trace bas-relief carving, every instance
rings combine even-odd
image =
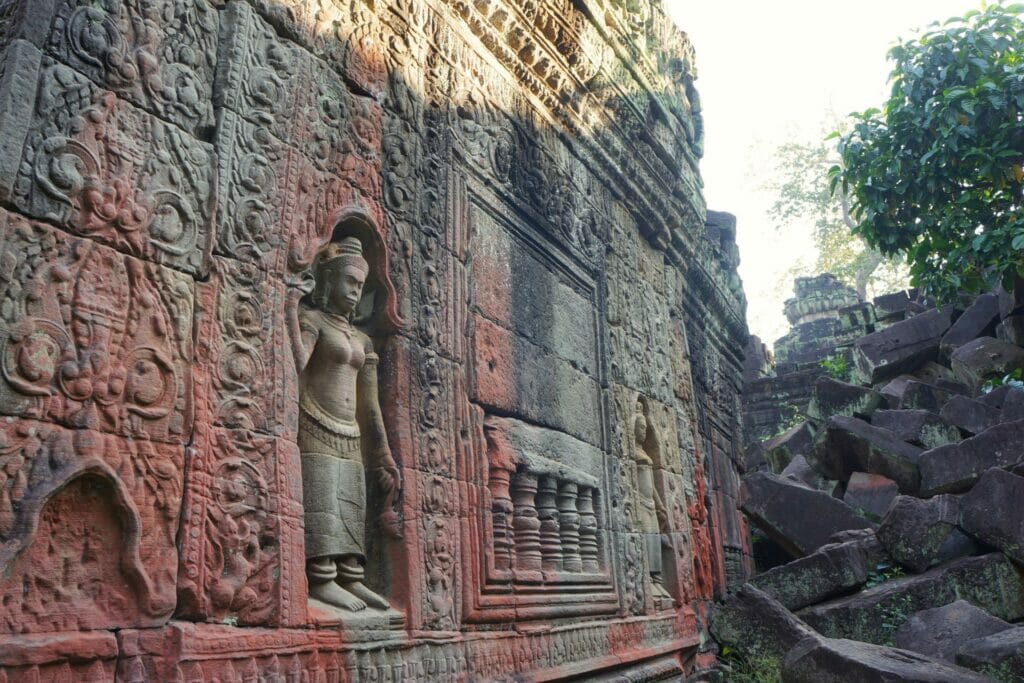
[[[38,77],[38,88],[17,176],[13,182],[12,203],[27,214],[57,223],[77,233],[136,256],[195,273],[204,270],[208,236],[207,219],[211,189],[209,147],[177,128],[98,88],[79,73],[48,58],[43,58]]]
[[[322,244],[329,239],[330,222],[340,209],[357,204],[377,213],[381,195],[381,161],[382,109],[372,98],[353,94],[331,67],[296,45],[281,40],[273,28],[244,2],[232,2],[222,12],[222,43],[226,56],[220,63],[216,74],[218,114],[217,147],[221,157],[217,252],[259,264],[263,269],[295,279],[305,273]]]
[[[649,412],[643,400],[637,400],[633,428],[633,455],[636,467],[636,491],[634,512],[637,527],[644,537],[648,567],[656,610],[673,605],[672,596],[666,590],[663,575],[662,548],[668,545],[668,514],[663,501],[655,486],[654,470],[656,466],[662,466],[661,450],[662,439],[656,427],[649,421]]]
[[[190,334],[192,286],[183,276],[0,210],[1,259],[6,274],[0,287],[0,340],[3,374],[0,410],[21,419],[3,424],[0,485],[0,565],[5,567],[0,629],[23,632],[162,624],[173,608],[177,555],[175,544],[181,500],[184,448],[179,444],[191,425],[190,384],[184,361],[191,356]]]
[[[387,600],[365,586],[367,490],[366,477],[384,498],[382,529],[395,536],[400,533],[392,502],[401,489],[401,478],[389,447],[378,398],[377,375],[378,356],[369,337],[352,324],[370,269],[359,238],[351,235],[331,243],[321,251],[314,266],[316,286],[299,315],[301,347],[297,349],[300,411],[298,441],[301,455],[304,496],[307,573],[311,598],[348,612],[391,609]],[[392,619],[399,622],[401,616],[394,612]]]
[[[90,234],[122,251],[211,278],[196,284],[196,352],[195,405],[184,412],[195,418],[181,546],[179,617],[257,625],[305,624],[303,559],[285,550],[303,546],[299,451],[329,446],[334,456],[347,448],[344,439],[310,434],[339,416],[329,411],[299,425],[300,381],[285,344],[300,345],[301,331],[331,336],[322,317],[307,305],[316,298],[315,257],[326,242],[340,244],[338,209],[358,204],[379,228],[376,257],[366,269],[398,284],[394,308],[417,323],[402,334],[367,329],[377,342],[387,336],[385,358],[403,368],[381,367],[387,383],[408,381],[402,405],[384,405],[388,428],[398,430],[406,492],[400,502],[406,539],[398,553],[384,556],[411,594],[402,596],[411,628],[453,632],[470,620],[473,585],[464,558],[493,549],[465,531],[468,504],[508,516],[506,551],[509,573],[538,574],[553,590],[539,601],[558,602],[579,577],[590,576],[611,600],[592,614],[649,614],[657,594],[651,540],[678,549],[686,510],[678,470],[636,467],[648,445],[626,452],[630,467],[618,472],[617,452],[594,456],[603,471],[547,466],[541,458],[523,458],[507,473],[507,501],[484,437],[484,410],[466,400],[473,383],[470,305],[474,295],[469,267],[466,193],[455,176],[467,171],[495,191],[499,212],[514,206],[546,250],[581,272],[601,272],[612,238],[606,172],[614,165],[629,178],[620,191],[628,196],[652,177],[612,143],[610,156],[592,155],[578,122],[589,121],[596,139],[607,135],[596,107],[609,107],[619,131],[642,133],[635,117],[656,121],[648,136],[656,146],[670,144],[658,102],[640,97],[599,104],[581,90],[618,60],[605,40],[659,42],[659,18],[652,13],[628,31],[606,18],[610,40],[571,3],[529,4],[504,15],[490,7],[408,1],[372,9],[360,2],[215,2],[220,38],[215,133],[204,129],[204,183],[218,175],[216,217],[202,192],[192,193],[203,234],[190,256],[175,261],[97,230]],[[603,626],[584,636],[527,643],[522,634],[506,647],[469,646],[442,653],[331,652],[227,658],[227,668],[202,657],[172,672],[180,678],[330,675],[344,667],[358,680],[401,668],[407,678],[443,677],[445,671],[493,678],[511,670],[549,668],[607,654],[609,634]],[[642,317],[661,318],[666,288],[643,262],[623,277],[648,283],[621,307],[629,335],[613,343],[615,359],[644,347],[628,378],[649,394],[667,402],[673,386],[669,363],[646,356],[646,350],[671,348],[662,329],[642,329]],[[89,77],[133,103],[118,105],[161,126],[179,111],[97,72]],[[614,632],[616,648],[668,642],[682,633],[630,633]],[[619,503],[630,496],[645,511],[664,509],[664,524],[624,519]],[[144,681],[148,663],[127,648],[120,676]],[[647,78],[674,60],[658,51],[656,69],[644,58],[622,79]],[[360,552],[341,553],[343,581],[354,590]],[[595,362],[567,354],[588,375],[605,372],[604,333]],[[669,193],[651,192],[634,213],[666,209]],[[566,114],[571,146],[540,109]],[[158,48],[141,33],[126,33],[144,57]],[[389,511],[384,489],[371,476],[369,496]],[[571,343],[537,338],[554,355],[564,356]],[[382,443],[361,428],[353,452]],[[200,21],[189,40],[203,46],[212,24]],[[53,219],[43,204],[39,215],[80,231],[76,215]],[[539,618],[516,595],[514,619]],[[672,175],[673,163],[650,159],[661,181]],[[581,615],[586,609],[569,598],[558,616]],[[486,51],[515,68],[514,81],[502,74]],[[585,440],[603,444],[604,416]],[[467,27],[484,42],[470,49],[464,37]],[[167,21],[171,36],[182,26],[177,13]],[[108,2],[98,9],[114,16],[114,8],[133,4]],[[633,436],[629,417],[619,414],[624,435]],[[191,132],[197,118],[173,121]],[[667,441],[660,416],[648,416]],[[661,589],[685,599],[671,581]],[[214,232],[219,256],[208,256]]]
[[[0,291],[0,372],[0,413],[59,422],[74,428],[86,428],[119,434],[130,438],[177,442],[188,436],[192,425],[191,378],[186,365],[191,356],[192,285],[189,279],[163,268],[127,257],[112,250],[0,211],[0,234],[4,275]]]
[[[184,3],[171,0],[107,0],[100,2],[85,0],[13,0],[6,3],[5,11],[21,19],[16,25],[0,26],[0,48],[13,38],[23,38],[34,43],[52,57],[106,89],[159,117],[192,133],[213,123],[211,89],[217,46],[218,12],[205,0]]]

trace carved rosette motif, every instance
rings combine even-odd
[[[307,271],[317,251],[331,238],[330,231],[339,211],[358,204],[379,220],[382,119],[381,106],[373,99],[351,93],[338,73],[300,47],[281,40],[273,28],[245,2],[233,2],[226,8],[221,22],[222,42],[227,56],[217,69],[218,117],[217,146],[221,153],[217,253],[256,264],[273,274],[287,274],[292,281],[308,280]]]
[[[178,616],[245,625],[300,625],[306,621],[304,559],[302,547],[301,481],[298,475],[298,448],[292,441],[258,435],[241,430],[212,429],[191,451],[183,534]]]
[[[177,128],[99,88],[68,67],[44,57],[38,77],[38,93],[13,190],[13,203],[31,216],[56,222],[75,232],[136,256],[194,273],[205,269],[208,234],[206,223],[210,193],[210,148]]]
[[[30,41],[55,60],[61,62],[105,89],[192,134],[213,124],[211,83],[217,55],[218,11],[206,0],[182,3],[171,0],[111,0],[103,2],[84,0],[10,0],[0,14],[11,17],[6,23],[0,15],[0,48],[18,38]]]
[[[188,279],[157,266],[132,259],[102,246],[80,240],[0,210],[3,251],[0,257],[6,273],[0,293],[0,413],[59,422],[68,426],[116,433],[130,438],[180,442],[191,430],[191,375],[185,370],[191,351],[192,286]]]

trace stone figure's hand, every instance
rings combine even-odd
[[[398,539],[402,537],[402,534],[397,514],[394,507],[398,494],[401,489],[401,476],[396,464],[389,454],[386,454],[380,467],[375,469],[378,483],[384,493],[384,508],[380,516],[382,529],[387,536]]]
[[[401,489],[401,479],[400,474],[396,466],[392,463],[391,465],[384,465],[376,469],[377,475],[377,481],[383,492],[390,494],[397,492]]]

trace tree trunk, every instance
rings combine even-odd
[[[873,273],[884,260],[884,256],[879,252],[868,247],[864,255],[864,262],[857,269],[855,275],[855,288],[861,300],[865,302],[867,294],[866,291],[868,281]]]

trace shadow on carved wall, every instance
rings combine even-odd
[[[725,572],[713,546],[724,542],[703,491],[724,492],[716,515],[730,515],[727,469],[707,460],[728,461],[735,403],[730,342],[745,331],[732,237],[708,235],[697,167],[702,129],[689,49],[663,16],[637,17],[614,2],[500,4],[399,0],[387,5],[326,2],[170,3],[164,16],[127,0],[117,13],[88,3],[51,1],[52,14],[13,2],[3,30],[5,101],[13,143],[0,161],[5,227],[23,242],[11,270],[58,303],[44,305],[26,286],[5,290],[5,354],[52,348],[61,371],[18,366],[0,404],[3,413],[55,423],[55,429],[95,429],[117,440],[104,458],[132,491],[144,559],[161,596],[177,584],[179,617],[273,627],[306,624],[295,356],[301,301],[311,290],[310,266],[325,243],[356,231],[370,259],[374,297],[367,325],[381,356],[381,402],[392,452],[402,473],[401,541],[385,541],[375,522],[383,501],[371,479],[367,583],[401,607],[412,630],[448,631],[518,620],[655,613],[641,532],[625,510],[637,484],[627,445],[638,395],[658,418],[665,447],[655,480],[665,507],[665,542],[679,564],[669,592],[684,605],[710,598]],[[103,264],[88,293],[75,283],[90,252]],[[20,337],[16,323],[38,321]]]

